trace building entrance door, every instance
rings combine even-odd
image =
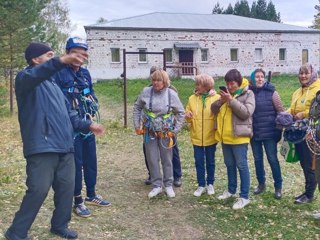
[[[193,75],[193,50],[179,50],[179,63],[183,66],[182,71],[182,75]]]

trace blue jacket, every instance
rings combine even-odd
[[[275,91],[275,87],[267,81],[263,87],[259,88],[251,87],[250,88],[254,93],[255,98],[256,106],[255,110],[253,114],[253,135],[252,139],[258,141],[270,139],[274,139],[278,142],[281,137],[281,131],[276,128],[276,124],[275,119],[277,115],[277,112],[273,104],[272,97]]]
[[[63,153],[74,152],[73,141],[73,129],[80,129],[88,132],[91,121],[84,121],[80,120],[76,111],[72,111],[64,96],[52,77],[55,73],[66,66],[60,62],[58,58],[54,58],[42,64],[32,67],[28,67],[17,74],[15,81],[15,87],[18,109],[18,116],[20,125],[20,129],[23,143],[23,151],[25,157],[40,153],[52,152],[57,153]]]
[[[87,69],[80,67],[79,71],[75,71],[71,66],[67,66],[57,73],[54,78],[68,100],[72,108],[78,111],[79,115],[83,118],[87,112],[91,115],[94,115],[95,111],[92,111],[92,101],[91,96],[96,103],[98,102],[93,89],[92,80],[89,72]]]

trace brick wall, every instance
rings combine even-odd
[[[249,75],[253,69],[260,67],[267,71],[283,73],[297,73],[302,61],[302,49],[308,49],[308,62],[313,64],[317,70],[319,66],[319,34],[303,33],[257,33],[201,32],[147,31],[111,30],[105,30],[89,29],[87,33],[90,57],[88,67],[94,79],[109,79],[120,78],[120,75],[123,71],[123,61],[122,50],[131,51],[138,51],[139,48],[145,48],[149,51],[161,51],[165,48],[173,48],[173,61],[178,63],[179,59],[178,50],[173,47],[175,42],[198,42],[201,48],[208,49],[208,62],[201,62],[201,54],[200,49],[194,49],[194,62],[198,68],[200,73],[206,73],[216,76],[223,76],[230,68],[236,68],[244,75]],[[147,55],[147,63],[138,63],[138,55],[127,55],[127,78],[143,78],[149,76],[149,70],[151,66],[163,66],[162,55]],[[110,48],[120,48],[120,63],[111,63],[111,52]],[[232,62],[230,59],[230,48],[238,48],[238,62]],[[263,60],[257,62],[255,58],[255,48],[262,48]],[[279,59],[279,48],[286,48],[286,61],[280,61]]]

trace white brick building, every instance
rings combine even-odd
[[[216,76],[223,76],[230,68],[236,68],[244,75],[248,75],[254,68],[261,67],[267,71],[283,73],[296,73],[302,63],[309,62],[319,69],[319,41],[320,31],[312,29],[232,15],[157,13],[153,13],[139,16],[111,21],[103,24],[85,26],[89,48],[90,58],[88,67],[94,79],[108,79],[119,78],[123,70],[123,49],[132,52],[141,52],[141,55],[127,55],[127,78],[143,78],[148,76],[150,67],[154,65],[163,66],[163,55],[146,55],[142,52],[162,52],[165,48],[167,65],[177,65],[188,62],[197,68],[199,73],[206,73]],[[184,69],[182,73],[180,68],[180,74],[186,75],[191,73]],[[172,74],[177,71],[166,69]]]

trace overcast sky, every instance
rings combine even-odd
[[[88,0],[68,0],[70,12],[70,18],[74,27],[72,34],[74,36],[78,36],[85,37],[84,25],[88,25],[95,24],[100,17],[102,17],[108,20],[119,19],[154,12],[192,13],[210,14],[215,4],[219,2],[220,6],[226,8],[230,2],[233,7],[237,0],[165,0]],[[280,12],[282,22],[288,24],[306,27],[311,25],[316,13],[314,6],[320,2],[317,0],[272,0],[276,8],[276,12]],[[248,0],[250,8],[253,0]]]

